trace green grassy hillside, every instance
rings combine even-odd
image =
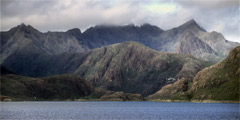
[[[239,91],[240,77],[240,46],[239,46],[230,51],[230,52],[227,58],[224,60],[216,64],[206,68],[197,73],[193,80],[183,79],[180,80],[172,84],[165,86],[160,90],[154,94],[149,96],[148,98],[151,99],[164,99],[185,100],[207,100],[228,101],[239,101],[239,95],[240,89]]]

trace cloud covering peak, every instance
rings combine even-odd
[[[193,0],[189,1],[183,0],[174,0],[170,1],[164,0],[97,0],[1,0],[1,30],[8,30],[12,27],[22,23],[24,23],[32,25],[41,31],[65,31],[71,28],[79,28],[83,30],[99,24],[107,24],[124,25],[132,23],[138,25],[145,23],[156,25],[162,29],[169,29],[180,25],[191,19],[195,19],[200,25],[208,31],[217,31],[222,33],[228,40],[240,42],[239,15],[239,0],[215,0],[211,1],[203,0]]]

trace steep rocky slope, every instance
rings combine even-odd
[[[205,30],[198,25],[195,20],[190,20],[184,24],[172,29],[166,31],[161,34],[157,39],[155,45],[158,45],[156,49],[160,51],[173,52],[181,54],[190,54],[194,56],[203,60],[206,60],[216,62],[221,60],[225,58],[230,50],[238,45],[240,45],[239,43],[231,42],[225,39],[221,33],[213,32],[210,33]],[[159,43],[160,42],[162,46],[159,46]],[[220,48],[222,47],[223,49]]]
[[[32,57],[36,57],[40,54],[49,54],[51,55],[63,53],[68,53],[83,52],[86,50],[78,43],[78,37],[81,33],[82,32],[78,29],[73,29],[66,32],[50,32],[44,33],[40,32],[31,26],[30,25],[26,26],[25,24],[22,24],[15,27],[10,30],[5,32],[1,32],[1,46],[0,63],[1,63],[7,58],[11,55],[25,54],[34,54],[36,55]]]
[[[109,90],[118,91],[122,91],[128,93],[140,93],[144,95],[148,95],[153,93],[160,89],[164,85],[174,82],[181,78],[193,78],[195,74],[206,66],[206,62],[204,62],[189,55],[181,55],[170,53],[158,52],[136,42],[125,42],[123,43],[116,44],[109,46],[95,49],[87,53],[64,54],[54,55],[41,55],[29,61],[31,55],[18,57],[18,61],[14,63],[16,55],[8,58],[3,64],[8,68],[19,74],[36,77],[39,76],[46,76],[58,74],[71,73],[81,76],[86,80],[96,87],[103,87]]]
[[[182,79],[172,84],[167,85],[165,86],[160,90],[154,94],[148,97],[150,99],[173,99],[204,100],[238,100],[239,102],[239,94],[240,72],[240,45],[232,50],[231,51],[226,59],[221,62],[206,68],[201,71],[197,73],[193,80]]]

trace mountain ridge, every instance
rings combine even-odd
[[[200,59],[215,62],[219,61],[225,58],[230,50],[232,48],[240,44],[234,42],[228,41],[224,38],[222,34],[215,32],[208,32],[198,25],[196,21],[193,19],[177,27],[167,30],[163,30],[156,26],[146,23],[140,26],[130,25],[121,26],[113,25],[98,25],[89,28],[83,32],[77,28],[70,29],[65,32],[41,32],[29,25],[22,24],[9,30],[10,31],[1,32],[1,59],[0,63],[2,63],[9,55],[14,53],[20,47],[29,46],[24,43],[29,43],[30,46],[36,46],[34,47],[40,50],[36,50],[47,54],[60,54],[65,52],[70,53],[81,52],[85,52],[95,48],[97,48],[127,41],[135,41],[145,45],[153,49],[160,51],[176,53],[181,54],[190,54]],[[194,44],[194,40],[190,41],[187,41],[187,47],[185,39],[189,39],[188,37],[195,39],[199,42]],[[181,47],[182,44],[186,44],[183,50]],[[188,47],[192,45],[196,48]]]

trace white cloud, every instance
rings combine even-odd
[[[173,13],[177,11],[177,9],[175,5],[173,4],[166,3],[162,4],[148,4],[144,6],[143,7],[148,11],[154,13],[164,14]]]

